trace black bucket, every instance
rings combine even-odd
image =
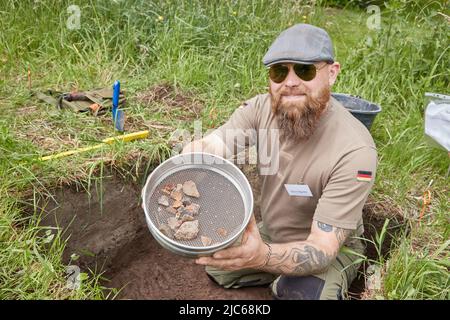
[[[354,116],[366,126],[369,131],[376,116],[381,110],[381,107],[375,104],[365,100],[359,97],[347,94],[337,93],[332,93],[332,97],[333,97],[337,100]]]

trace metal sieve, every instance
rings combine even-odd
[[[231,162],[215,155],[204,153],[188,153],[175,156],[160,164],[150,175],[142,191],[143,206],[148,227],[154,238],[165,248],[177,254],[192,257],[208,255],[232,245],[242,234],[250,219],[253,209],[253,196],[250,184],[244,174]],[[196,218],[199,222],[199,233],[195,239],[183,241],[169,238],[158,229],[161,224],[174,215],[166,211],[164,207],[158,204],[158,200],[163,194],[161,190],[165,184],[181,184],[189,180],[194,181],[200,194],[200,198],[191,198],[192,202],[200,204],[200,210]],[[212,244],[205,247],[201,241],[201,236],[206,236],[212,239]],[[227,231],[227,235],[221,235],[216,229],[223,228]]]

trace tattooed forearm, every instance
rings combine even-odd
[[[280,247],[280,249],[273,253],[269,260],[269,262],[264,269],[269,272],[283,274],[300,276],[323,272],[329,265],[334,257],[334,256],[328,254],[322,250],[311,244],[305,242],[296,246],[290,247],[284,249]]]
[[[272,245],[272,253],[267,263],[263,268],[267,272],[289,275],[300,276],[320,273],[325,271],[335,258],[340,248],[353,231],[339,228],[317,221],[317,228],[315,228],[315,240],[312,238],[305,241],[287,244],[282,244]],[[330,244],[324,242],[323,238],[328,239]],[[323,232],[330,234],[324,236]],[[319,237],[320,241],[316,241]]]

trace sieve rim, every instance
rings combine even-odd
[[[249,181],[240,169],[232,162],[220,156],[204,152],[191,152],[176,155],[164,161],[156,168],[152,172],[148,177],[142,191],[143,206],[147,223],[152,234],[156,233],[158,237],[175,247],[172,249],[182,251],[177,253],[187,254],[188,251],[191,254],[203,254],[212,253],[221,249],[228,247],[228,245],[234,243],[241,235],[247,226],[253,213],[253,207],[254,203],[253,194]],[[244,213],[244,219],[237,233],[226,240],[213,245],[200,247],[183,244],[172,239],[163,234],[153,222],[148,211],[148,209],[145,203],[147,196],[151,197],[161,181],[175,173],[187,169],[185,166],[196,165],[191,163],[186,163],[176,164],[175,168],[178,167],[182,167],[178,170],[166,170],[169,172],[158,172],[158,168],[163,167],[165,163],[172,162],[178,158],[190,158],[197,156],[208,156],[222,161],[233,169],[236,174],[240,176],[245,189],[247,188],[249,196],[248,214]],[[215,161],[212,163],[206,163],[202,169],[209,170],[220,174],[232,183],[236,188],[237,180],[228,174],[214,166]],[[162,174],[157,184],[155,181],[155,186],[149,190],[148,185],[152,179],[156,174]],[[241,193],[241,198],[243,201],[245,207],[245,198]]]

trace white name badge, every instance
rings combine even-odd
[[[308,185],[304,184],[285,184],[285,187],[287,191],[290,196],[310,197],[312,197],[313,196],[310,189]]]

